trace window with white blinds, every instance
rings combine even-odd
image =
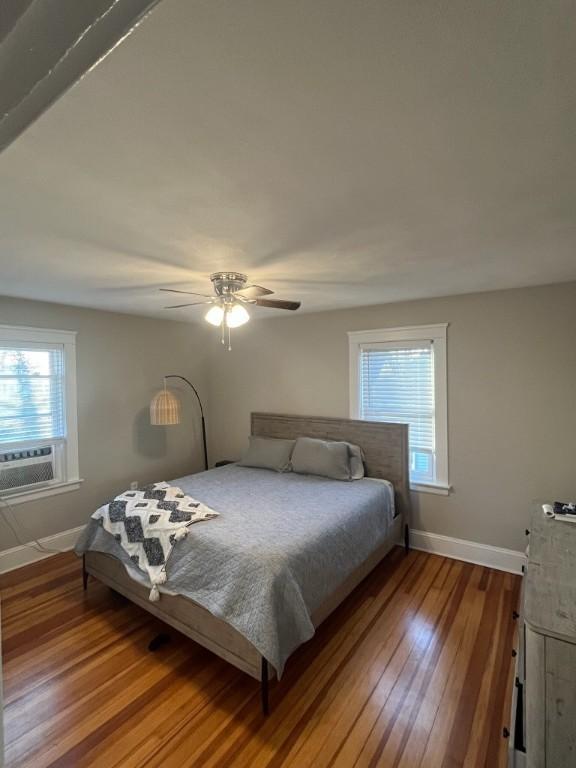
[[[52,347],[29,344],[25,345],[5,342],[0,345],[0,448],[15,444],[41,442],[52,439],[65,439],[64,374],[64,346]]]
[[[410,464],[410,473],[412,481],[433,482],[435,478],[435,430],[434,361],[433,344],[429,341],[407,343],[392,342],[360,346],[360,419],[409,424]]]
[[[351,395],[351,415],[355,418],[396,423],[409,424],[409,455],[411,484],[424,490],[447,488],[446,353],[446,326],[425,326],[350,333]]]
[[[0,325],[0,496],[13,504],[79,487],[76,397],[75,332]]]

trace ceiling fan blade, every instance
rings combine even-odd
[[[271,290],[261,286],[252,284],[243,287],[239,293],[241,295],[246,298],[251,299],[256,298],[260,296],[270,295],[275,292]]]
[[[175,305],[173,305],[164,307],[164,309],[172,309],[179,308],[188,307],[192,306],[205,305],[213,303],[212,301],[203,301],[201,302],[197,302]]]
[[[213,298],[212,296],[204,294],[194,292],[184,291],[176,289],[163,288],[159,288],[160,291],[167,292],[190,295],[199,296],[206,298]]]
[[[289,310],[297,310],[301,306],[301,302],[281,300],[272,300],[256,298],[254,302],[256,305],[265,307],[282,309]]]

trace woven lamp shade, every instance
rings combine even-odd
[[[179,424],[181,420],[180,409],[180,403],[177,397],[167,389],[163,389],[155,395],[150,404],[150,420],[152,425],[168,425]]]

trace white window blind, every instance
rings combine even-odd
[[[66,435],[65,385],[64,376],[64,349],[62,345],[14,344],[3,342],[0,345],[0,445],[27,443],[57,439],[63,439]]]
[[[448,467],[447,335],[447,324],[431,324],[349,332],[350,374],[350,418],[409,424],[409,454],[411,487],[414,491],[449,494]]]
[[[432,483],[436,476],[435,403],[434,348],[432,341],[387,342],[361,345],[359,367],[359,412],[362,419],[409,424],[410,473],[412,482]]]

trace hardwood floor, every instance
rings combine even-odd
[[[290,660],[284,678],[271,686],[271,715],[266,719],[259,710],[259,684],[174,631],[171,642],[153,654],[147,651],[147,643],[163,626],[140,609],[91,579],[87,593],[82,592],[80,562],[71,554],[58,555],[1,577],[5,687],[6,760],[8,766],[129,768],[134,767],[237,766],[279,768],[348,768],[352,766],[407,768],[445,766],[505,766],[507,743],[501,729],[508,724],[515,625],[511,613],[518,603],[520,579],[509,574],[414,551],[406,557],[398,547]]]

